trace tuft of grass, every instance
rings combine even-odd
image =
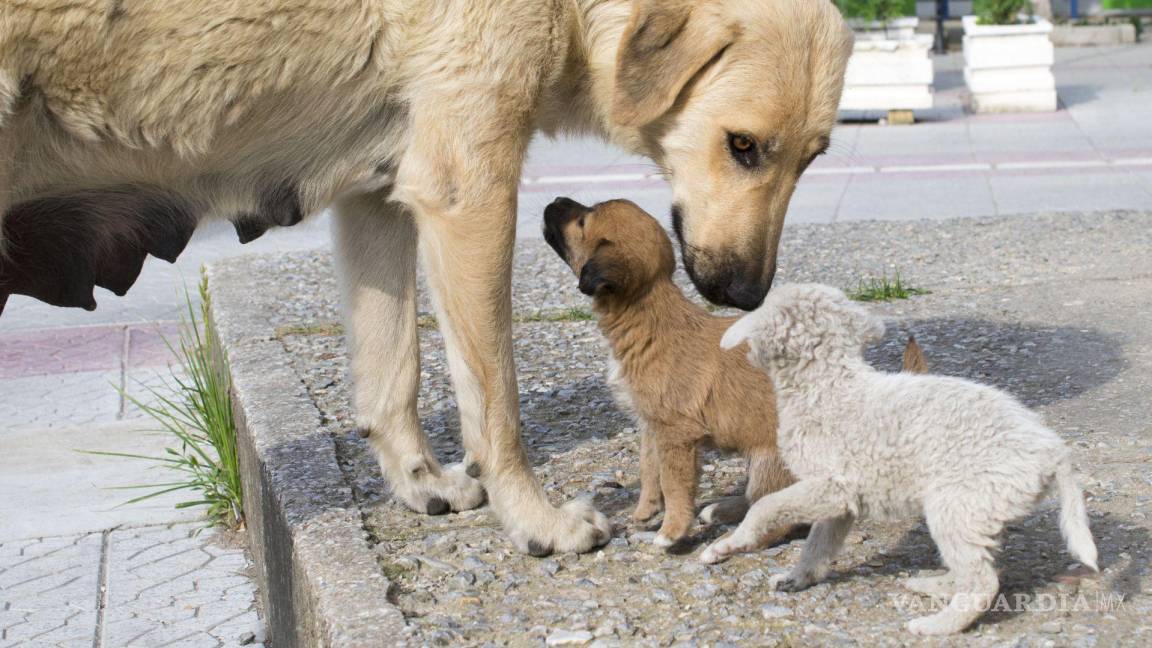
[[[245,524],[237,446],[237,433],[232,407],[229,372],[220,350],[218,337],[208,324],[210,305],[206,278],[202,278],[199,287],[201,302],[199,314],[190,297],[186,295],[187,317],[181,324],[179,338],[175,345],[165,338],[165,343],[176,359],[180,369],[173,368],[160,387],[145,386],[155,404],[145,403],[121,390],[122,395],[160,425],[161,431],[171,435],[173,445],[166,448],[162,457],[127,453],[86,451],[90,454],[151,461],[177,474],[172,481],[160,484],[124,486],[120,489],[151,489],[144,494],[126,501],[124,505],[145,501],[171,492],[190,491],[194,493],[191,499],[175,504],[178,509],[206,505],[208,523],[239,530]]]
[[[845,292],[850,299],[863,302],[886,301],[897,299],[906,299],[911,296],[929,294],[930,291],[905,285],[898,270],[890,280],[886,272],[882,277],[875,277],[859,281],[855,289],[846,289]]]

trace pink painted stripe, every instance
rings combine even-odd
[[[105,371],[166,365],[170,357],[163,341],[164,336],[174,339],[178,329],[174,323],[160,323],[154,325],[122,324],[87,327],[75,327],[16,332],[0,334],[0,379],[95,371]]]

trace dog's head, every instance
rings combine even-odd
[[[670,278],[675,270],[675,257],[670,239],[658,221],[633,203],[623,200],[614,200],[588,207],[562,196],[546,207],[544,215],[544,235],[547,242],[570,267],[579,279],[579,290],[599,300],[618,299],[630,301],[646,292],[656,280]]]
[[[826,0],[636,0],[617,54],[612,120],[631,134],[638,147],[668,171],[674,192],[672,218],[688,271],[696,287],[709,301],[750,310],[760,304],[771,286],[776,266],[776,251],[785,215],[798,179],[816,157],[828,148],[854,38],[833,3]]]
[[[759,309],[744,316],[728,329],[721,341],[722,348],[731,349],[747,341],[750,349],[749,359],[762,368],[786,366],[805,361],[856,358],[862,355],[864,345],[883,336],[885,328],[883,320],[851,300],[839,289],[817,284],[789,284],[773,290]]]

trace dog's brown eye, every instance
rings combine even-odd
[[[756,142],[750,137],[742,134],[730,133],[728,136],[728,147],[733,159],[746,168],[750,169],[756,167],[759,163],[759,155]]]

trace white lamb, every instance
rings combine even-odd
[[[943,611],[910,621],[907,629],[918,634],[947,634],[962,631],[976,620],[996,597],[999,585],[992,554],[1005,523],[1029,513],[1053,479],[1061,502],[1060,526],[1072,556],[1097,571],[1097,550],[1090,532],[1082,494],[1072,474],[1068,450],[1058,434],[1045,427],[1038,416],[1004,392],[959,378],[878,372],[863,360],[863,345],[883,335],[884,322],[832,287],[807,284],[774,288],[760,308],[732,325],[721,342],[726,349],[748,342],[750,360],[771,375],[778,398],[780,452],[799,482],[756,502],[735,532],[711,544],[700,557],[710,564],[759,547],[762,534],[783,525],[814,523],[799,562],[789,574],[773,577],[772,586],[783,591],[799,591],[821,580],[855,519],[862,517],[906,517],[922,512],[949,574],[905,581],[912,591],[951,600]]]

